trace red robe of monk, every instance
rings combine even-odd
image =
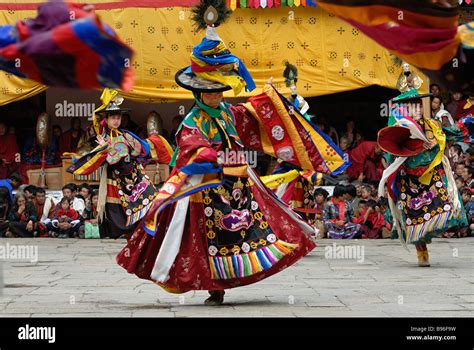
[[[455,119],[458,120],[461,118],[469,115],[474,116],[474,102],[468,99],[463,101],[459,103]]]
[[[356,147],[350,151],[349,155],[352,165],[348,167],[347,172],[350,178],[357,179],[362,172],[364,174],[367,181],[376,181],[380,180],[383,171],[383,167],[381,161],[381,154],[376,154],[375,151],[377,142],[373,141],[363,141]]]
[[[85,137],[85,132],[81,129],[77,131],[71,129],[62,134],[60,137],[59,144],[59,151],[61,155],[65,152],[70,152],[74,153],[77,152],[81,139]],[[76,132],[76,137],[74,137],[74,131]]]
[[[6,178],[17,169],[20,161],[19,156],[19,150],[16,138],[16,136],[11,134],[7,134],[5,135],[0,135],[0,179]]]

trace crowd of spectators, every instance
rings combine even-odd
[[[21,153],[13,128],[0,121],[0,180],[0,212],[0,235],[24,237],[98,237],[97,218],[97,204],[98,194],[86,183],[79,186],[69,182],[62,189],[63,197],[59,201],[47,196],[45,190],[31,185],[23,185],[13,198],[12,191],[25,181],[24,175],[19,168],[20,164],[41,164],[42,153],[34,135],[26,136],[22,143]],[[387,164],[382,151],[375,140],[366,140],[354,120],[347,120],[344,130],[338,131],[327,123],[324,118],[316,118],[316,125],[331,137],[351,161],[351,166],[339,177],[324,176],[324,185],[335,185],[332,197],[322,188],[315,189],[317,225],[322,235],[334,238],[384,238],[390,236],[391,224],[390,212],[384,199],[378,198],[377,191],[378,183]],[[458,188],[471,226],[443,234],[446,237],[461,237],[470,236],[474,230],[474,203],[472,199],[474,192],[474,149],[468,142],[448,143],[446,151],[452,167]],[[452,126],[465,116],[474,115],[474,93],[470,91],[443,92],[437,84],[432,84],[430,89],[433,96],[431,101],[432,117],[440,121],[443,126]],[[52,135],[45,156],[45,164],[60,164],[62,153],[74,153],[91,147],[95,135],[91,125],[84,131],[79,118],[73,118],[69,129],[63,132],[59,125],[52,126]],[[160,116],[155,110],[148,114],[157,118],[159,131],[172,145],[176,146],[175,134],[182,120],[180,116],[173,117],[171,131],[165,130]],[[141,137],[146,137],[146,128],[138,126],[127,113],[122,120],[122,127]],[[268,167],[258,172],[264,175]],[[259,163],[266,164],[260,157]]]

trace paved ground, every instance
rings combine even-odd
[[[405,251],[397,241],[383,240],[343,241],[321,240],[317,249],[297,264],[281,273],[256,284],[227,291],[225,306],[211,308],[202,305],[206,292],[191,292],[181,295],[168,294],[150,282],[141,280],[127,273],[115,263],[115,255],[124,244],[124,240],[26,239],[0,239],[0,251],[21,245],[38,246],[38,261],[34,263],[10,259],[3,262],[3,294],[0,298],[0,316],[30,316],[83,317],[87,316],[138,317],[229,316],[337,317],[348,316],[419,316],[424,317],[439,316],[474,317],[474,238],[460,239],[438,239],[430,246],[432,268],[417,268],[414,248],[409,252]],[[342,246],[364,247],[363,263],[352,259],[329,259],[327,248],[334,248],[333,243]]]

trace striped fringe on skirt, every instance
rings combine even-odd
[[[407,238],[407,243],[411,242],[415,242],[419,240],[429,233],[434,233],[438,230],[441,230],[445,228],[447,224],[449,218],[452,213],[451,211],[448,211],[435,216],[430,220],[420,224],[414,225],[406,226],[406,230],[408,239]]]
[[[229,279],[246,277],[263,271],[269,269],[285,256],[291,253],[298,245],[279,240],[272,244],[251,252],[244,254],[232,255],[224,257],[209,257],[209,262],[211,270],[211,275],[212,279]]]

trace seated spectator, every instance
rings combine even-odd
[[[454,121],[450,113],[444,109],[444,106],[440,97],[438,96],[433,96],[431,99],[431,117],[434,119],[439,121],[442,125],[443,126],[450,126],[454,125]]]
[[[77,197],[77,187],[74,183],[71,183],[67,184],[62,188],[63,196],[64,197],[69,199],[71,208],[75,210],[81,216],[81,218],[84,213],[85,205],[85,201],[81,198]]]
[[[321,188],[317,188],[314,193],[315,205],[314,204],[315,214],[315,223],[314,225],[319,231],[320,238],[326,238],[326,231],[323,218],[323,212],[325,204],[329,194],[325,189]]]
[[[8,179],[1,179],[0,182],[0,190],[3,189],[7,194],[8,192],[8,196],[10,199],[10,205],[13,201],[13,189],[16,189],[20,186],[21,182],[21,178],[20,176],[16,174],[12,174]]]
[[[461,190],[461,196],[465,210],[467,215],[469,226],[464,228],[461,228],[459,232],[459,236],[462,237],[467,237],[472,235],[474,231],[474,202],[472,199],[472,193],[470,189],[466,188],[465,188]]]
[[[75,153],[77,152],[81,144],[86,137],[85,131],[81,129],[81,122],[79,118],[76,117],[71,119],[71,128],[67,131],[62,134],[59,141],[59,149],[60,155],[66,152]]]
[[[456,177],[455,182],[456,182],[456,186],[458,190],[459,191],[461,191],[465,186],[466,188],[466,184],[463,178],[461,177]]]
[[[393,218],[390,210],[387,198],[381,198],[379,202],[380,210],[381,214],[382,212],[384,217],[385,226],[382,230],[382,238],[391,238],[391,234],[393,222]]]
[[[459,177],[462,177],[465,171],[466,166],[465,165],[464,163],[457,163],[455,167],[455,175]]]
[[[465,164],[471,165],[474,164],[474,149],[472,146],[468,148],[468,149],[464,155],[464,159],[462,160],[466,163]]]
[[[432,96],[437,97],[441,96],[441,89],[438,84],[434,83],[430,85],[430,92],[434,95]]]
[[[54,155],[54,159],[53,163],[56,164],[61,163],[60,155],[60,140],[62,133],[62,128],[58,125],[53,125],[52,130],[52,137],[50,141],[50,148],[51,152],[53,152]]]
[[[5,234],[8,228],[8,216],[11,204],[11,199],[10,194],[8,190],[8,188],[2,186],[1,188],[0,186],[0,237],[4,237]]]
[[[88,239],[91,238],[100,238],[98,223],[98,213],[97,209],[98,199],[98,192],[94,190],[91,194],[91,200],[86,207],[84,214],[84,218],[85,222],[81,231],[79,237]]]
[[[350,147],[350,143],[349,139],[345,136],[342,136],[340,139],[339,148],[345,153],[347,153],[348,152]]]
[[[372,188],[370,187],[371,186],[366,184],[361,187],[360,195],[361,199],[367,201],[371,199],[373,199],[372,196]]]
[[[9,215],[9,230],[6,234],[6,237],[32,237],[35,235],[34,231],[37,220],[37,215],[36,210],[32,202],[27,200],[26,196],[22,193],[16,193],[12,208]]]
[[[469,91],[465,91],[465,95],[469,97],[465,100],[461,101],[458,107],[458,109],[456,113],[456,118],[457,120],[465,116],[472,115],[474,116],[474,86],[467,90]]]
[[[363,142],[365,141],[365,139],[364,135],[360,132],[356,132],[355,135],[355,139],[353,144],[353,148],[357,147],[358,146]]]
[[[55,204],[52,198],[47,196],[45,190],[42,188],[37,188],[34,197],[32,201],[35,207],[38,217],[37,228],[40,237],[48,237],[49,225],[54,216],[55,208]]]
[[[19,155],[20,153],[15,134],[7,134],[7,127],[4,122],[0,121],[0,179],[4,179],[7,178],[14,173],[19,170],[20,159]]]
[[[90,198],[92,190],[92,189],[89,184],[85,183],[79,185],[78,190],[79,192],[77,196],[78,198],[83,199],[86,207],[90,202]]]
[[[359,203],[359,208],[354,223],[361,224],[363,232],[362,234],[362,238],[368,238],[375,239],[380,238],[382,234],[382,230],[385,225],[384,216],[381,211],[375,200],[369,199],[368,201],[362,200]]]
[[[451,167],[454,169],[458,163],[462,163],[464,162],[466,157],[463,152],[462,147],[458,144],[454,144],[449,147],[448,152],[449,159]]]
[[[453,117],[456,119],[456,115],[463,96],[461,91],[452,91],[450,95],[450,102],[446,105],[446,109],[451,115]]]
[[[13,189],[17,189],[21,182],[20,176],[16,174],[12,174],[9,179],[1,179],[0,182],[0,237],[4,237],[8,229],[8,220],[9,214],[13,204]]]
[[[345,190],[344,199],[351,204],[352,209],[354,213],[358,210],[358,206],[360,199],[357,195],[357,191],[356,186],[352,185],[354,184],[350,184],[345,187]]]
[[[344,200],[345,187],[341,185],[336,185],[334,189],[333,196],[327,202],[324,207],[323,214],[323,218],[328,237],[333,239],[352,238],[359,236],[361,233],[361,225],[353,223],[354,216],[351,205]]]
[[[69,238],[73,237],[78,231],[80,227],[81,220],[79,215],[76,210],[72,209],[70,205],[70,199],[66,197],[63,197],[58,205],[59,209],[56,214],[52,221],[53,230],[57,233],[59,238]]]
[[[375,200],[378,198],[378,182],[371,182],[370,184],[369,182],[370,194],[371,198]]]
[[[32,185],[27,185],[23,190],[23,192],[28,201],[30,201],[34,198],[36,191],[36,186]]]
[[[357,179],[361,182],[364,178],[368,181],[379,181],[381,178],[383,170],[382,159],[382,151],[376,142],[370,141],[363,141],[358,146],[351,150],[350,155],[350,160],[352,163],[347,169],[347,173],[351,179]]]
[[[465,167],[463,172],[462,177],[466,184],[466,186],[471,188],[474,187],[474,182],[473,178],[474,174],[474,169],[471,167]]]
[[[340,142],[339,147],[342,151],[347,159],[349,159],[350,150],[350,146],[349,139],[346,137],[344,136],[340,138]]]

